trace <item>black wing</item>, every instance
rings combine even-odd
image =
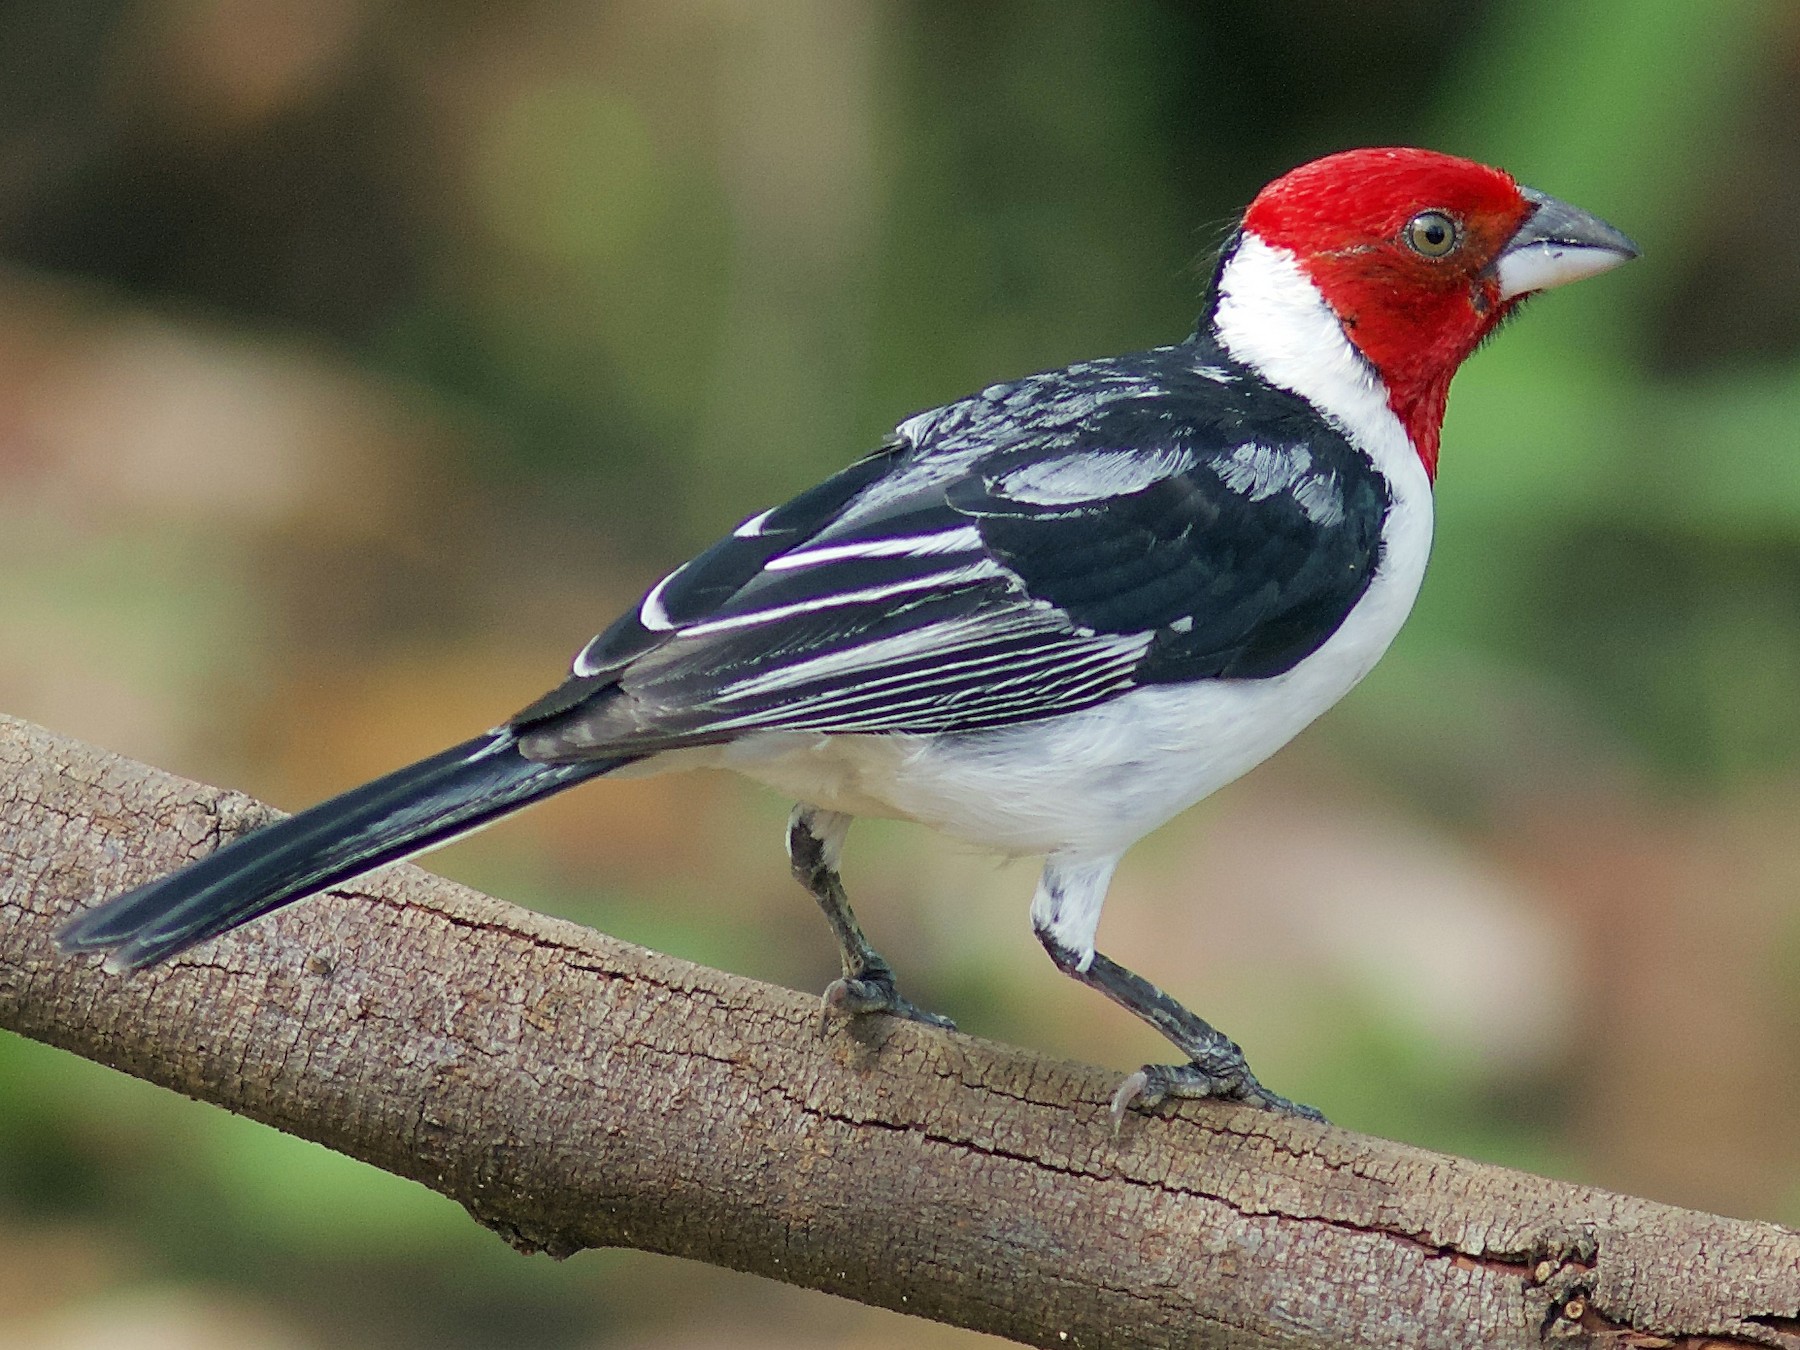
[[[718,741],[759,730],[877,733],[975,731],[1088,708],[1145,684],[1212,678],[1264,678],[1292,668],[1333,633],[1374,576],[1389,494],[1378,472],[1308,411],[1255,419],[1216,385],[1201,398],[1179,398],[1160,383],[1154,391],[1070,401],[1062,419],[1024,418],[989,391],[990,422],[970,416],[917,446],[901,439],[784,506],[761,515],[667,578],[577,658],[574,678],[514,719],[537,755],[650,750]]]
[[[1076,624],[1102,633],[1147,632],[1154,634],[1134,675],[1140,684],[1212,678],[1267,678],[1290,670],[1334,633],[1375,574],[1388,498],[1385,482],[1366,460],[1336,438],[1211,445],[1164,426],[1151,451],[1094,450],[995,470],[950,489],[951,503],[979,518],[987,547],[1033,595],[1057,607]],[[1162,463],[1174,470],[1129,492],[1102,496],[1108,477],[1136,471],[1147,478]]]

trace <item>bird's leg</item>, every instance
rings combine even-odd
[[[1216,1098],[1239,1101],[1313,1120],[1325,1119],[1316,1109],[1290,1101],[1260,1085],[1235,1042],[1153,984],[1096,951],[1092,945],[1100,908],[1115,860],[1078,864],[1053,860],[1047,864],[1033,907],[1033,928],[1059,970],[1098,991],[1160,1032],[1189,1058],[1185,1065],[1145,1065],[1122,1083],[1111,1101],[1115,1132],[1129,1108],[1149,1109],[1167,1097]]]
[[[789,820],[787,845],[794,875],[817,901],[833,931],[840,950],[842,977],[828,985],[822,1000],[824,1017],[884,1013],[951,1030],[956,1025],[948,1018],[922,1010],[899,994],[892,969],[864,936],[848,902],[837,868],[851,816],[797,804]]]
[[[1123,1082],[1113,1098],[1112,1111],[1116,1129],[1130,1107],[1150,1108],[1167,1097],[1215,1097],[1241,1101],[1315,1121],[1325,1120],[1315,1108],[1289,1100],[1262,1086],[1250,1069],[1238,1044],[1151,983],[1096,951],[1085,971],[1063,967],[1084,984],[1096,989],[1158,1030],[1190,1058],[1180,1065],[1145,1065]]]

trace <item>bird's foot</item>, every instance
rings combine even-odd
[[[1040,931],[1040,936],[1060,968],[1146,1021],[1190,1057],[1186,1064],[1145,1066],[1124,1080],[1112,1098],[1111,1115],[1116,1136],[1129,1109],[1149,1110],[1167,1098],[1210,1098],[1240,1102],[1319,1123],[1325,1119],[1315,1108],[1296,1103],[1266,1089],[1253,1075],[1238,1044],[1155,986],[1098,952],[1090,952],[1085,958]]]
[[[1125,1079],[1114,1095],[1110,1110],[1116,1136],[1127,1111],[1133,1108],[1148,1111],[1167,1098],[1209,1098],[1241,1102],[1307,1120],[1323,1123],[1326,1118],[1315,1108],[1284,1098],[1261,1085],[1240,1057],[1220,1056],[1178,1065],[1147,1065]]]
[[[822,997],[820,1029],[821,1036],[832,1020],[875,1014],[885,1014],[948,1030],[956,1030],[955,1023],[951,1019],[919,1008],[899,993],[892,971],[881,965],[870,965],[857,975],[848,975],[830,983]]]

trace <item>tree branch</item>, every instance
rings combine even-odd
[[[1046,1346],[1539,1346],[1547,1339],[1621,1347],[1773,1346],[1800,1350],[1800,1234],[1511,1172],[1233,1106],[1194,1103],[1111,1136],[1105,1105],[1116,1075],[883,1018],[819,1039],[816,999],[712,971],[516,908],[407,867],[355,884],[216,941],[170,967],[123,980],[53,951],[50,934],[73,910],[195,857],[270,815],[262,806],[0,717],[0,1025],[329,1146],[440,1191],[523,1251],[628,1246],[699,1259]]]

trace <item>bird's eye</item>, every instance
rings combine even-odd
[[[1430,210],[1419,213],[1409,221],[1404,232],[1405,241],[1418,253],[1428,258],[1441,258],[1453,251],[1459,243],[1459,233],[1455,220],[1443,211]]]

